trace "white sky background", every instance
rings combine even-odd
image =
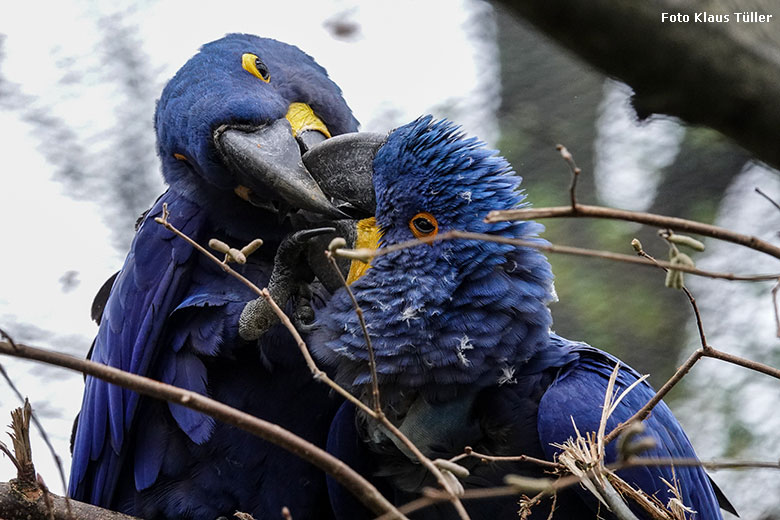
[[[52,111],[75,129],[79,145],[95,154],[94,160],[110,168],[111,154],[101,133],[110,133],[117,101],[112,86],[101,74],[106,68],[95,48],[100,43],[99,18],[122,12],[123,25],[136,25],[153,70],[159,70],[157,93],[178,68],[203,44],[231,32],[249,32],[296,44],[322,64],[341,88],[364,130],[384,131],[429,112],[457,120],[471,134],[492,142],[497,138],[498,72],[494,45],[472,37],[475,30],[493,32],[491,25],[475,27],[473,15],[489,12],[489,7],[475,0],[424,2],[299,1],[295,2],[176,2],[140,2],[131,8],[117,7],[115,2],[3,2],[0,6],[0,33],[4,34],[2,70],[4,79],[19,86],[23,93],[45,101]],[[112,235],[97,203],[100,193],[81,193],[77,201],[60,182],[52,180],[53,166],[47,162],[30,133],[33,127],[23,121],[15,110],[0,111],[0,150],[3,167],[0,179],[0,325],[19,340],[84,356],[97,329],[88,317],[92,298],[104,280],[120,267],[126,251],[112,247]],[[81,404],[82,376],[60,369],[2,357],[1,362],[23,394],[30,397],[68,471],[70,425]],[[36,433],[33,444],[37,469],[55,493],[61,487],[51,458]],[[324,22],[337,18],[356,23],[359,31],[347,41],[335,39]],[[19,405],[4,381],[0,381],[0,426],[10,422],[9,410]],[[0,482],[15,476],[11,462],[0,456]],[[61,278],[72,270],[78,284],[66,292]],[[83,78],[68,86],[57,81],[72,70]],[[150,132],[155,99],[148,99]],[[133,222],[109,222],[115,226],[131,227]]]

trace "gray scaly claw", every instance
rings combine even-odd
[[[286,238],[279,247],[274,262],[273,270],[268,285],[268,290],[272,298],[281,308],[285,307],[292,295],[298,293],[314,279],[314,275],[308,265],[305,256],[308,250],[309,241],[321,235],[335,233],[335,228],[326,227],[295,232]],[[239,334],[242,339],[249,341],[257,340],[268,330],[279,321],[271,306],[264,298],[260,297],[247,303],[244,308],[239,319]]]

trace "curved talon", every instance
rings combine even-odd
[[[303,253],[302,248],[308,246],[308,242],[314,238],[323,235],[336,232],[336,228],[332,227],[322,227],[320,228],[310,229],[298,231],[289,236],[281,243],[277,254],[277,258],[281,255],[287,256],[291,253]]]
[[[310,334],[314,329],[313,325],[315,316],[314,311],[307,298],[300,298],[297,303],[291,319],[292,319],[293,324],[298,331],[303,334]]]

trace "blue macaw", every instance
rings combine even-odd
[[[323,386],[313,380],[288,332],[279,325],[238,327],[242,315],[257,296],[155,221],[167,204],[170,222],[202,245],[214,237],[238,249],[259,236],[265,244],[236,269],[262,288],[270,281],[278,248],[294,230],[319,221],[345,219],[350,198],[340,199],[332,182],[326,195],[301,163],[301,152],[332,135],[356,131],[358,125],[336,84],[312,58],[294,46],[252,35],[232,34],[206,45],[180,69],[164,89],[156,108],[155,127],[163,174],[169,187],[142,219],[123,267],[111,286],[109,298],[92,309],[102,316],[91,359],[203,394],[280,425],[323,447],[337,403]],[[305,461],[259,439],[186,408],[143,397],[89,376],[73,441],[73,460],[69,488],[70,497],[149,519],[209,519],[232,515],[237,509],[260,518],[279,518],[284,505],[298,518],[321,518],[328,509],[324,475]]]
[[[498,456],[525,455],[553,461],[568,437],[597,431],[608,381],[619,359],[584,343],[564,339],[551,331],[552,274],[547,259],[537,249],[473,240],[438,241],[375,257],[365,275],[351,284],[373,341],[382,407],[386,414],[428,457],[448,459],[471,447],[477,452]],[[341,163],[362,164],[374,174],[376,221],[384,247],[456,229],[538,242],[542,226],[532,221],[489,224],[482,220],[490,210],[522,207],[524,197],[509,164],[474,138],[465,138],[455,125],[426,116],[383,136],[357,134],[337,137],[310,150],[303,161],[326,172]],[[422,487],[437,484],[399,441],[350,404],[343,404],[331,427],[327,449],[369,476],[398,505],[418,497]],[[313,352],[340,384],[371,407],[371,390],[367,348],[353,305],[345,290],[340,290],[318,312],[309,341]],[[672,496],[665,481],[679,485],[682,502],[698,514],[685,518],[721,519],[719,503],[731,508],[700,467],[657,467],[632,468],[618,472],[629,484],[657,497],[664,506]],[[669,408],[661,402],[644,422],[646,434],[656,443],[644,456],[695,458],[694,449]],[[544,469],[530,463],[487,463],[465,458],[459,462],[471,472],[462,482],[467,489],[502,485],[507,473],[544,478]],[[578,486],[557,493],[554,519],[615,518],[589,493]],[[518,518],[518,496],[465,502],[472,519]],[[607,422],[606,432],[627,419],[655,394],[649,384],[642,382],[625,396]],[[355,519],[370,516],[336,484],[329,481],[336,518]],[[623,391],[641,376],[621,362],[615,392]],[[455,518],[454,510],[447,504],[421,511],[412,518]],[[547,519],[552,503],[548,498],[526,518]],[[616,461],[616,441],[606,447],[606,462]],[[638,518],[650,518],[641,509],[631,506]]]

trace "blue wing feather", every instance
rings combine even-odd
[[[538,432],[542,447],[547,457],[551,459],[559,450],[551,445],[576,436],[572,422],[572,417],[580,433],[597,431],[609,377],[618,359],[587,345],[569,343],[565,346],[574,354],[579,354],[578,358],[564,367],[540,400],[538,416]],[[655,467],[639,467],[621,471],[617,473],[631,485],[652,493],[665,505],[672,496],[662,479],[679,485],[683,503],[698,512],[697,518],[716,519],[721,517],[717,500],[706,473],[701,467],[680,467],[659,466]],[[655,439],[656,447],[642,456],[662,458],[695,458],[696,454],[681,426],[667,406],[661,401],[645,421],[646,434]],[[642,382],[625,395],[615,411],[608,420],[606,431],[610,431],[629,418],[656,393],[647,383]],[[639,378],[639,374],[622,363],[615,387],[615,392],[622,392]],[[607,446],[606,454],[607,462],[614,462],[617,457],[615,442]],[[553,336],[553,340],[566,341]]]
[[[163,361],[164,365],[174,367],[170,376],[162,378],[164,382],[204,395],[206,394],[207,374],[206,367],[197,355],[189,351],[180,351],[175,353],[169,353],[169,358]],[[201,444],[209,438],[214,426],[214,419],[208,416],[177,404],[167,403],[172,415],[182,430],[197,444]]]
[[[134,453],[134,476],[136,489],[145,490],[155,482],[162,466],[168,446],[168,441],[170,437],[166,422],[162,420],[145,421],[146,428],[139,429],[136,439]]]
[[[93,352],[92,360],[143,375],[148,375],[149,366],[156,355],[155,348],[165,323],[188,272],[193,248],[152,220],[162,212],[162,204],[167,202],[171,211],[170,220],[185,233],[196,239],[203,220],[199,207],[169,192],[158,200],[139,230],[125,264],[113,287],[105,309]],[[88,489],[92,503],[109,504],[119,472],[119,466],[127,444],[126,436],[132,423],[138,394],[93,378],[87,378],[80,422],[74,440],[74,456],[69,491],[74,498],[84,499]],[[110,445],[104,441],[110,437]]]

